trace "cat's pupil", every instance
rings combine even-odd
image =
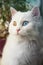
[[[22,26],[26,26],[29,22],[28,21],[24,21],[22,25]]]

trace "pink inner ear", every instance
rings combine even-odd
[[[32,16],[36,16],[40,15],[40,12],[38,7],[35,7],[33,10],[32,14],[34,15]]]
[[[15,13],[16,14],[17,11],[15,11],[17,10],[11,7],[10,9],[11,11],[12,17]]]

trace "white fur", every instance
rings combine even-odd
[[[33,40],[36,39],[36,36],[38,36],[39,35],[39,32],[38,29],[42,25],[40,24],[41,22],[39,22],[40,20],[39,18],[40,16],[31,16],[34,15],[32,13],[33,10],[32,11],[28,11],[28,12],[18,12],[14,16],[12,16],[12,19],[10,25],[9,25],[9,35],[7,39],[6,44],[5,44],[4,50],[3,50],[3,56],[2,56],[2,65],[19,65],[19,63],[21,61],[21,63],[24,63],[22,65],[26,64],[26,62],[25,62],[25,58],[28,58],[29,57],[30,60],[31,52],[34,49],[33,47],[32,48],[30,48],[30,43],[28,42],[33,39]],[[27,26],[22,26],[23,21],[27,20],[30,23]],[[17,26],[13,26],[13,23],[15,21],[17,22]],[[17,35],[17,32],[16,29],[19,29],[20,28],[19,34]],[[33,62],[34,65],[37,65]],[[28,59],[26,59],[28,63]],[[38,12],[39,13],[39,12]],[[30,49],[29,48],[30,48]],[[26,55],[26,56],[25,55]],[[25,57],[24,56],[25,56]],[[36,62],[36,61],[35,61]],[[21,65],[21,64],[20,64]]]
[[[4,52],[2,60],[2,65],[18,65],[18,58],[20,58],[20,57],[23,53],[23,52],[27,53],[25,51],[27,50],[25,49],[28,45],[28,41],[26,39],[20,38],[16,36],[15,37],[13,36],[9,36],[6,44],[3,52]],[[15,42],[15,40],[16,40],[16,41]],[[25,40],[25,41],[24,42],[24,40]],[[28,53],[29,55],[29,52]]]

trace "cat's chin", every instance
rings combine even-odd
[[[29,36],[27,35],[23,34],[25,35],[21,34],[15,34],[18,36],[25,37]]]
[[[28,35],[19,34],[21,33],[15,33],[14,36],[26,37]]]

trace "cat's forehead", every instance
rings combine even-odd
[[[30,11],[24,12],[19,12],[21,11],[17,12],[12,18],[12,21],[16,21],[17,22],[22,20],[29,19],[30,15]]]

